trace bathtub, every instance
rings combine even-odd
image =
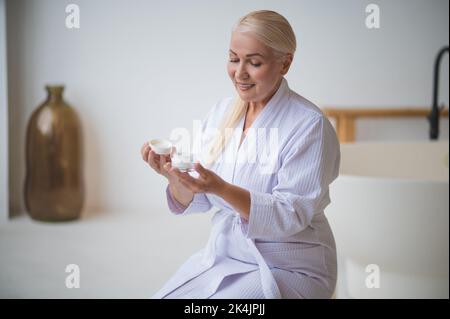
[[[340,175],[330,186],[331,203],[325,211],[335,236],[338,258],[338,279],[335,298],[449,298],[449,169],[448,165],[449,143],[445,142],[397,143],[357,143],[341,145],[341,162]]]

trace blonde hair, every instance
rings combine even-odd
[[[296,49],[296,38],[291,26],[287,20],[281,15],[273,11],[261,10],[251,12],[240,18],[236,24],[232,27],[232,32],[237,31],[245,33],[251,33],[261,42],[272,49],[274,54],[277,59],[284,57],[287,54],[294,54]],[[233,130],[242,117],[245,115],[248,106],[248,102],[243,101],[238,94],[228,112],[226,113],[220,126],[216,137],[210,148],[206,165],[209,166],[214,163],[230,141],[233,134]]]

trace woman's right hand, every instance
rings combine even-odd
[[[168,171],[164,169],[164,165],[168,162],[172,162],[171,161],[170,155],[159,155],[154,152],[151,148],[148,143],[144,143],[144,144],[141,148],[141,154],[144,161],[148,163],[149,166],[159,174],[165,176],[169,180],[169,176]]]
[[[169,173],[171,166],[171,160],[170,155],[159,155],[154,152],[146,142],[141,148],[141,154],[144,161],[148,163],[149,166],[159,174],[167,178],[169,184],[169,188],[172,195],[178,202],[185,206],[187,206],[192,200],[195,194],[188,188],[181,183],[177,175],[173,173]],[[167,165],[165,164],[170,163]]]

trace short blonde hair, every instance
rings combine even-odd
[[[263,44],[272,49],[276,58],[280,58],[288,54],[294,55],[296,48],[296,37],[290,24],[283,16],[276,12],[265,10],[251,12],[240,18],[236,24],[232,27],[232,32],[250,33],[256,37]],[[238,95],[229,110],[225,115],[219,128],[218,135],[209,149],[206,165],[209,166],[216,161],[230,140],[233,133],[233,129],[244,115],[248,107],[248,103],[243,101]]]

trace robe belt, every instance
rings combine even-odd
[[[217,255],[216,252],[216,246],[218,237],[228,229],[232,227],[233,223],[241,223],[239,214],[228,210],[217,211],[214,219],[218,218],[215,223],[212,229],[210,238],[205,248],[203,256],[202,263],[205,267],[209,268],[213,266]],[[257,248],[253,239],[247,238],[249,249],[257,262],[260,269],[261,281],[263,292],[267,299],[280,299],[281,295],[278,286],[270,269],[263,257]]]

